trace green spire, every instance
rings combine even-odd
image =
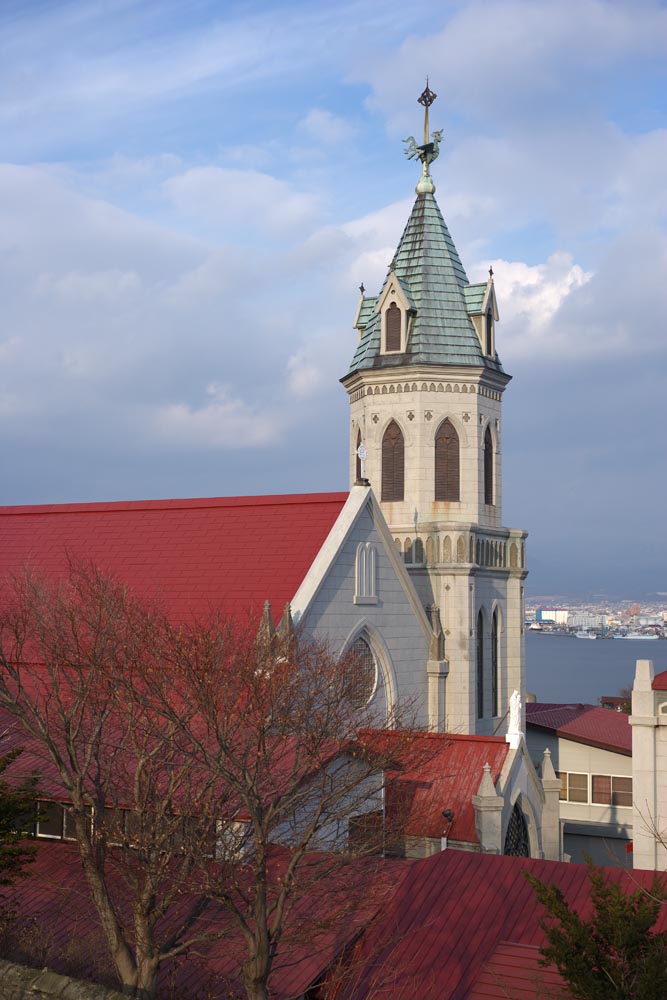
[[[383,286],[383,290],[393,276],[397,278],[409,304],[408,336],[405,354],[381,354],[381,317],[375,306],[383,296],[367,298],[362,294],[356,325],[360,332],[360,339],[349,373],[362,369],[423,364],[480,366],[502,371],[498,357],[485,356],[471,316],[481,311],[488,283],[471,286],[434,195],[435,186],[430,176],[430,166],[437,157],[442,132],[434,132],[429,139],[428,110],[437,96],[428,88],[428,84],[419,101],[425,108],[424,143],[418,147],[413,136],[406,139],[406,155],[422,162],[422,176],[417,186],[417,197]]]

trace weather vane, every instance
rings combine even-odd
[[[405,153],[408,159],[419,159],[422,164],[422,178],[417,187],[418,192],[434,191],[435,189],[429,173],[430,164],[439,156],[439,145],[442,140],[442,130],[436,131],[429,135],[429,109],[438,96],[430,89],[427,76],[425,89],[417,100],[424,108],[424,136],[422,145],[418,145],[413,135],[403,140],[405,147]]]

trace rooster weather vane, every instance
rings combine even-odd
[[[405,147],[405,153],[408,159],[419,159],[424,166],[424,171],[427,175],[430,164],[439,156],[439,145],[442,140],[443,130],[434,131],[429,138],[429,109],[436,99],[438,95],[429,89],[427,77],[426,88],[417,100],[424,108],[424,137],[422,145],[418,145],[413,135],[403,140]]]

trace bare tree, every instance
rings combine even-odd
[[[414,731],[394,714],[391,722],[397,734],[388,744],[369,738],[368,728],[378,722],[363,702],[369,697],[361,675],[366,668],[356,657],[333,658],[323,646],[298,639],[288,628],[280,638],[248,621],[241,623],[220,619],[178,625],[91,566],[73,565],[65,580],[49,584],[28,574],[8,585],[0,599],[0,706],[10,713],[41,755],[56,798],[66,798],[66,826],[78,842],[83,870],[118,979],[129,996],[155,996],[160,966],[205,942],[228,937],[248,998],[264,998],[279,949],[286,955],[295,936],[309,935],[314,950],[333,925],[366,901],[354,854],[381,849],[383,774],[399,755],[405,763]],[[369,817],[369,824],[353,824],[358,816]],[[348,841],[350,820],[357,836]],[[359,828],[374,835],[359,838]]]

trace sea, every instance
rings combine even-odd
[[[616,696],[622,688],[632,688],[636,659],[651,659],[656,673],[667,669],[667,640],[659,639],[655,641],[599,639],[594,641],[526,631],[527,690],[536,695],[538,701],[542,702],[598,704],[601,696]]]

